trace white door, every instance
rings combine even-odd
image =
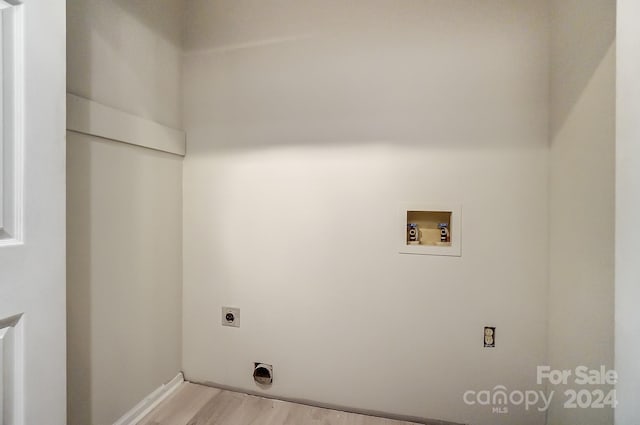
[[[65,0],[0,0],[0,64],[0,271],[0,425],[64,425],[66,421],[65,256]]]

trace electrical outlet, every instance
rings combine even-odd
[[[221,322],[222,326],[236,327],[240,327],[240,309],[238,308],[226,307],[222,307]]]
[[[484,330],[484,347],[487,348],[494,348],[496,345],[495,334],[496,328],[494,327],[486,327],[485,325]]]

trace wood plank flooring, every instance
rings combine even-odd
[[[191,383],[183,383],[173,394],[145,417],[138,425],[328,425],[416,425],[412,423],[326,409],[221,390]]]

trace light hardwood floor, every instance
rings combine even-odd
[[[416,425],[412,423],[326,409],[221,390],[191,383],[183,383],[173,394],[145,417],[139,425],[328,425]]]

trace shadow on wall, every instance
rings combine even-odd
[[[67,237],[67,299],[83,300],[80,302],[67,302],[67,332],[69,336],[67,340],[67,370],[68,380],[67,401],[68,425],[83,425],[92,423],[92,368],[91,331],[92,325],[91,302],[91,264],[82,260],[91,258],[91,226],[90,189],[92,185],[91,158],[89,149],[67,149],[67,164],[76,164],[78,174],[83,176],[83,179],[70,181],[77,190],[67,190],[67,205],[72,205],[76,208],[67,208],[67,234],[74,237]]]
[[[181,128],[180,93],[180,79],[182,40],[183,4],[182,0],[117,0],[111,1],[89,0],[77,0],[68,2],[67,11],[67,70],[67,86],[69,92],[174,128]]]
[[[68,363],[69,425],[107,424],[112,423],[161,384],[171,379],[180,370],[182,268],[181,217],[182,160],[179,156],[80,134],[68,132],[67,190],[68,196],[68,264],[67,301],[68,311]]]
[[[548,143],[548,56],[547,10],[534,2],[519,2],[509,7],[494,3],[412,1],[404,0],[392,3],[355,1],[348,4],[331,0],[324,3],[309,0],[285,9],[279,2],[248,2],[235,5],[230,2],[193,1],[188,3],[184,64],[184,122],[189,131],[189,154],[221,149],[258,148],[286,145],[333,145],[383,143],[454,148],[485,147],[546,147]],[[248,12],[249,3],[257,8]]]
[[[182,48],[182,26],[175,26],[175,17],[182,17],[184,13],[185,2],[173,0],[113,0],[113,2],[130,16],[134,18],[141,24],[149,28],[156,34],[163,38],[167,42],[173,44],[175,47]],[[184,20],[180,19],[181,23]]]
[[[551,140],[555,139],[590,81],[615,40],[616,4],[615,0],[590,0],[587,6],[583,0],[552,1],[551,22],[554,34],[552,38],[551,53],[554,60],[551,76]],[[574,15],[578,10],[583,11],[580,15],[580,19],[576,19]]]

